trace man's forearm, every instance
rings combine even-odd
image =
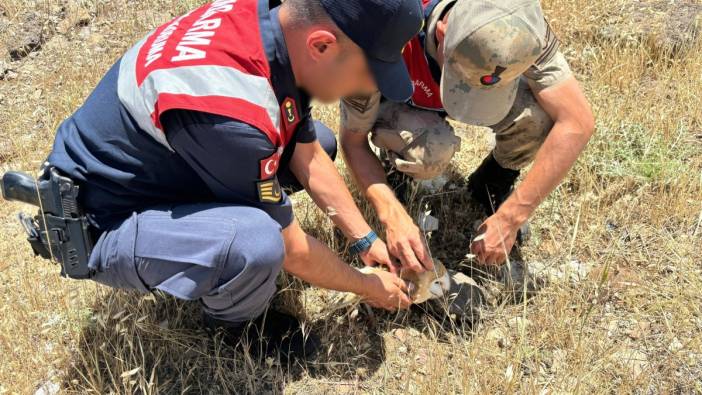
[[[394,192],[387,183],[385,172],[381,163],[369,147],[366,133],[342,132],[342,147],[347,163],[357,183],[373,206],[386,231],[387,251],[401,264],[403,268],[419,272],[433,269],[433,261],[420,231],[402,204],[396,197]],[[395,267],[396,261],[388,265]]]
[[[283,231],[286,248],[286,256],[283,267],[285,271],[317,287],[345,292],[351,292],[362,295],[365,287],[365,277],[362,273],[340,260],[336,254],[323,244],[314,238],[304,233],[297,223],[295,221]]]
[[[587,144],[592,131],[581,130],[575,125],[556,122],[553,128],[535,158],[534,165],[514,192],[498,211],[509,218],[517,225],[523,224],[544,199],[554,190],[563,179]]]
[[[404,209],[387,182],[386,175],[381,162],[371,150],[367,143],[362,144],[346,143],[342,140],[342,149],[348,166],[358,186],[373,206],[381,222],[386,224],[388,220],[398,215],[398,209],[401,213],[405,213]]]
[[[367,235],[371,229],[363,217],[338,171],[331,160],[317,142],[310,144],[299,144],[296,151],[292,170],[318,206],[327,213],[335,224],[344,234],[348,239],[359,239]]]

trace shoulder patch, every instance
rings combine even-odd
[[[265,203],[279,203],[282,198],[282,194],[280,186],[277,177],[272,179],[263,181],[257,182],[257,188],[259,197],[259,201]]]
[[[292,98],[288,97],[284,101],[282,105],[283,115],[287,126],[289,127],[297,123],[299,119],[299,115],[297,111],[297,107],[296,103]]]
[[[362,96],[357,96],[350,97],[342,99],[344,102],[355,110],[359,113],[363,114],[368,111],[371,97],[367,96]]]

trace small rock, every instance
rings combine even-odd
[[[642,321],[638,322],[635,321],[634,323],[627,333],[630,338],[636,340],[640,339],[646,336],[650,328],[650,323],[646,321]]]
[[[640,351],[633,349],[625,349],[614,353],[612,357],[619,363],[630,370],[634,377],[638,377],[648,368],[649,364],[647,355]]]
[[[615,320],[608,322],[607,329],[607,337],[610,338],[617,337],[619,332],[620,322],[616,320]]]
[[[671,342],[669,345],[668,349],[671,353],[675,353],[679,351],[684,347],[683,345],[677,337],[675,337]]]
[[[561,272],[572,282],[577,282],[585,280],[592,268],[591,264],[583,263],[577,260],[571,260],[566,264],[561,266]]]
[[[86,40],[89,38],[92,33],[92,31],[90,27],[86,26],[82,28],[81,28],[78,34],[79,34],[80,38]]]
[[[398,348],[398,352],[401,353],[407,353],[408,350],[406,346],[401,346]]]
[[[488,340],[493,341],[501,348],[506,348],[511,345],[511,341],[505,332],[505,331],[500,328],[493,328],[487,332],[486,337]]]
[[[17,72],[13,71],[14,70],[11,70],[7,71],[4,77],[5,80],[9,81],[17,79],[18,75]]]
[[[434,306],[436,311],[449,314],[471,322],[477,321],[480,316],[480,308],[486,304],[485,293],[473,279],[462,273],[449,270],[451,281],[451,286],[448,293],[448,300],[444,300],[443,298],[432,300]]]
[[[614,222],[610,221],[607,221],[606,224],[606,229],[609,231],[616,231],[618,228],[619,230],[619,225]]]
[[[554,283],[568,282],[575,284],[586,279],[594,266],[590,263],[586,263],[576,260],[572,260],[558,266],[550,265],[540,262],[529,262],[528,271],[533,277],[546,280],[547,282]]]
[[[507,294],[517,301],[521,301],[534,295],[544,284],[544,280],[534,275],[530,268],[531,264],[527,265],[525,261],[511,259],[508,263],[502,266],[498,274],[498,278]]]
[[[59,393],[61,388],[59,384],[52,381],[48,381],[44,383],[35,391],[34,395],[55,395]]]

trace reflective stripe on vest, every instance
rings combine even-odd
[[[118,90],[120,101],[142,129],[170,149],[160,123],[160,115],[171,109],[180,109],[201,111],[230,117],[249,124],[263,131],[273,143],[280,147],[287,142],[280,132],[280,107],[270,81],[270,72],[258,27],[257,0],[219,0],[195,10],[158,28],[125,53],[120,63]]]

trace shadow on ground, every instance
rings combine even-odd
[[[150,393],[157,390],[164,393],[266,393],[282,391],[286,384],[308,376],[338,380],[362,380],[372,375],[385,360],[384,346],[380,331],[357,323],[347,324],[335,316],[307,323],[308,328],[321,336],[324,347],[316,358],[290,365],[281,365],[278,358],[257,358],[241,350],[240,345],[225,344],[220,335],[212,336],[202,329],[199,303],[181,301],[160,292],[144,295],[131,291],[113,290],[102,286],[91,317],[82,328],[79,345],[63,369],[67,389],[81,393],[89,391],[100,393]]]
[[[306,328],[320,335],[323,346],[321,352],[313,359],[290,365],[282,365],[277,358],[255,358],[235,346],[225,344],[221,337],[213,337],[202,329],[199,303],[180,301],[159,292],[147,295],[101,287],[90,319],[84,323],[78,348],[64,369],[67,389],[82,392],[147,393],[157,391],[167,393],[242,393],[279,392],[288,384],[306,377],[334,381],[362,381],[371,377],[385,361],[384,334],[400,329],[413,329],[439,341],[449,342],[452,335],[470,339],[477,316],[458,317],[448,314],[440,302],[413,307],[410,311],[397,313],[372,311],[360,305],[355,312],[340,311],[319,315],[305,321]],[[396,192],[415,218],[421,211],[429,211],[440,220],[440,227],[427,239],[433,256],[446,264],[447,268],[465,273],[483,286],[499,281],[504,273],[486,271],[466,258],[470,241],[474,235],[475,223],[485,218],[466,191],[465,178],[452,169],[448,174],[448,183],[437,193],[418,192],[411,184],[399,179],[394,180]],[[303,317],[306,309],[300,298],[307,286],[283,276],[279,293],[272,305]],[[492,303],[515,303],[524,292],[515,290],[511,295]],[[520,263],[522,255],[516,247],[510,259]]]

